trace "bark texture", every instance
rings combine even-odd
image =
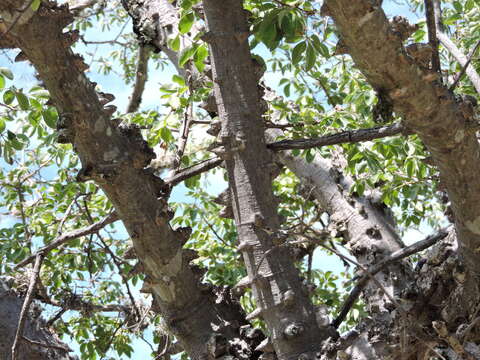
[[[195,358],[207,358],[211,356],[207,344],[209,340],[218,336],[232,341],[239,335],[239,328],[245,321],[239,306],[222,293],[215,294],[212,288],[201,284],[202,270],[189,264],[196,256],[194,252],[182,249],[190,234],[190,228],[172,229],[169,224],[171,215],[167,207],[168,187],[146,167],[153,158],[153,151],[149,148],[136,127],[123,126],[111,120],[111,112],[100,103],[94,84],[84,76],[85,65],[80,56],[73,53],[62,29],[73,20],[68,7],[45,2],[36,13],[27,10],[21,21],[17,21],[10,34],[15,38],[16,46],[20,48],[35,67],[50,93],[51,97],[61,116],[58,126],[63,141],[72,143],[82,162],[82,169],[77,178],[81,181],[93,180],[97,182],[112,202],[132,239],[136,254],[144,266],[147,276],[146,281],[158,307],[169,327],[189,353]],[[13,18],[13,9],[22,7],[28,2],[18,1],[5,1],[0,6],[0,15],[4,20]]]
[[[40,317],[40,312],[38,308],[35,310],[31,310],[25,324],[23,336],[32,341],[20,340],[20,345],[17,350],[17,360],[75,360],[77,357],[69,355],[70,349],[56,337],[54,333],[45,328],[45,324]],[[11,350],[15,335],[23,302],[23,298],[18,295],[8,286],[7,282],[0,280],[0,357],[4,360],[11,360]],[[35,345],[31,342],[35,342],[40,344]]]
[[[415,61],[406,51],[399,36],[392,30],[384,12],[374,1],[362,0],[352,2],[348,0],[331,1],[327,0],[325,4],[337,27],[355,63],[375,89],[381,89],[388,93],[393,102],[395,111],[403,116],[404,126],[418,134],[430,152],[440,172],[441,179],[447,189],[452,204],[461,252],[470,271],[478,276],[480,272],[480,263],[477,258],[480,247],[480,180],[476,170],[479,164],[480,148],[476,135],[476,117],[460,99],[456,98],[439,80],[438,75]]]
[[[232,197],[233,211],[240,241],[239,248],[243,257],[259,312],[269,328],[273,345],[279,359],[296,359],[300,357],[311,358],[320,348],[320,341],[329,335],[328,328],[320,329],[315,318],[315,310],[308,297],[308,293],[302,284],[287,249],[281,245],[281,240],[275,233],[279,228],[279,220],[276,212],[277,206],[273,195],[269,170],[273,162],[265,144],[261,100],[248,43],[249,32],[242,3],[236,0],[207,0],[203,2],[207,27],[205,38],[209,45],[210,49],[215,96],[222,126],[219,136],[221,146],[225,149],[224,154]]]

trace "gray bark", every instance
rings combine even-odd
[[[17,350],[17,360],[75,360],[77,357],[69,355],[70,350],[67,345],[61,342],[55,334],[45,328],[45,324],[40,316],[40,310],[36,307],[28,313],[24,329],[23,336],[33,342],[29,342],[20,339],[20,345]],[[11,350],[14,340],[18,322],[23,303],[23,298],[17,294],[7,284],[4,280],[0,279],[0,357],[4,360],[11,360]],[[36,344],[31,343],[36,342]]]
[[[308,297],[308,293],[302,285],[287,248],[279,244],[275,234],[279,227],[279,219],[276,212],[277,208],[271,185],[271,177],[268,171],[272,164],[272,159],[266,148],[264,137],[265,128],[262,119],[263,110],[248,43],[248,29],[242,3],[235,0],[207,0],[203,1],[208,30],[205,36],[210,48],[215,97],[222,125],[219,137],[225,149],[224,155],[232,197],[233,211],[240,241],[239,250],[242,254],[252,287],[258,310],[268,326],[278,359],[297,359],[302,356],[312,357],[320,348],[320,341],[330,335],[326,328],[320,329],[315,319],[315,311]],[[270,229],[270,233],[264,229]]]
[[[38,72],[61,116],[59,127],[65,141],[72,142],[81,160],[83,167],[78,176],[79,181],[95,180],[113,204],[131,237],[137,255],[144,266],[148,284],[158,307],[170,329],[189,353],[195,358],[209,358],[208,340],[219,336],[235,342],[239,335],[239,326],[245,323],[240,307],[227,296],[218,295],[209,287],[201,284],[202,271],[189,263],[197,256],[193,251],[181,249],[189,235],[189,229],[172,229],[169,224],[170,216],[167,206],[168,190],[161,179],[153,175],[146,167],[154,156],[142,138],[138,129],[130,127],[120,127],[110,120],[110,113],[100,104],[94,85],[84,75],[85,66],[81,58],[73,53],[63,40],[62,29],[74,19],[65,6],[50,5],[40,7],[36,13],[28,11],[12,28],[10,34],[15,40],[15,45],[21,49]],[[8,1],[0,3],[0,15],[7,23],[13,9],[18,7],[18,1]]]
[[[480,265],[478,254],[480,246],[480,179],[476,170],[479,164],[480,145],[471,124],[475,121],[467,104],[457,100],[451,92],[436,78],[436,74],[416,63],[414,59],[407,54],[400,38],[392,30],[382,8],[367,0],[361,0],[353,2],[346,0],[333,1],[327,0],[325,4],[337,27],[355,63],[375,89],[382,89],[388,93],[393,102],[395,111],[403,117],[404,125],[418,135],[431,153],[434,161],[440,172],[441,179],[447,190],[454,214],[460,249],[469,270],[478,277],[480,273]]]

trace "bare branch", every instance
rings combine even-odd
[[[189,178],[197,175],[219,166],[223,161],[222,159],[218,158],[212,158],[191,166],[182,170],[176,174],[165,179],[165,183],[170,186],[174,186],[183,181]]]
[[[449,51],[462,67],[465,67],[465,72],[475,88],[480,95],[480,76],[472,65],[470,64],[468,59],[448,36],[443,30],[443,26],[441,16],[441,9],[440,0],[435,0],[434,6],[435,14],[435,18],[437,31],[437,35],[438,39],[443,46]],[[472,51],[472,57],[474,52]]]
[[[313,139],[284,140],[268,144],[267,147],[275,151],[293,149],[307,149],[329,145],[332,145],[344,143],[353,143],[371,140],[401,134],[409,134],[400,122],[392,125],[348,131],[344,131],[336,134],[332,134]]]
[[[57,345],[52,344],[48,344],[37,341],[30,339],[25,336],[22,336],[22,340],[23,340],[33,345],[34,345],[46,348],[51,348],[67,352],[72,352],[73,350],[69,348]]]
[[[23,336],[23,332],[25,325],[28,311],[32,300],[35,287],[39,276],[40,270],[44,254],[40,253],[35,256],[35,262],[33,270],[26,295],[20,314],[17,329],[11,351],[12,356],[12,360],[17,360],[17,352],[19,344]]]
[[[370,275],[375,275],[389,265],[404,258],[421,251],[433,245],[446,237],[449,233],[449,229],[443,229],[434,236],[430,236],[423,240],[415,243],[407,247],[392,253],[388,258],[384,259],[369,269],[367,274],[362,275],[362,276],[344,303],[338,316],[333,320],[332,324],[336,329],[343,322],[351,308],[358,298],[370,279]]]
[[[67,242],[76,238],[87,235],[92,234],[97,232],[106,226],[118,220],[119,219],[116,213],[112,213],[106,217],[102,220],[84,228],[72,231],[64,234],[60,236],[55,240],[49,244],[39,249],[38,251],[19,263],[15,265],[14,270],[24,266],[32,262],[39,255],[44,255],[53,249],[57,248]]]
[[[468,59],[464,66],[462,67],[461,71],[457,74],[453,83],[448,90],[452,91],[454,90],[462,78],[470,64],[473,57],[480,46],[480,42],[479,40],[468,56]]]
[[[433,0],[424,0],[426,16],[426,20],[428,31],[429,43],[433,51],[431,60],[432,64],[432,69],[434,72],[441,73],[441,67],[439,54],[438,47],[438,43],[434,10]]]
[[[136,76],[133,90],[126,112],[130,113],[138,111],[142,98],[145,87],[146,82],[148,78],[148,63],[150,55],[150,49],[146,46],[140,44],[138,52],[138,59],[136,71]]]

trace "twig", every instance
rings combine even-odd
[[[345,131],[335,134],[326,135],[319,138],[290,140],[284,140],[268,144],[267,147],[275,151],[281,150],[298,149],[307,149],[330,145],[334,145],[344,143],[353,143],[360,142],[402,134],[409,134],[400,122],[395,124],[386,126],[355,130],[349,131]]]
[[[34,261],[35,258],[39,255],[45,254],[53,249],[57,248],[67,242],[82,236],[89,235],[97,232],[106,226],[118,220],[119,219],[116,213],[112,213],[100,221],[84,228],[72,231],[64,234],[60,236],[49,244],[41,248],[34,254],[33,254],[24,260],[14,266],[14,270],[24,266]]]
[[[21,310],[16,332],[14,340],[11,351],[12,356],[12,360],[17,360],[17,351],[21,338],[22,338],[28,311],[31,303],[34,291],[39,275],[41,266],[43,259],[44,254],[37,254],[35,258],[35,262],[29,284],[25,299]]]
[[[344,260],[353,264],[362,270],[366,276],[368,276],[377,286],[392,303],[405,319],[407,315],[405,311],[396,300],[388,291],[375,277],[368,269],[361,264],[354,260],[344,255],[338,251],[318,241],[314,238],[305,234],[294,233],[294,235],[304,238],[311,242],[316,244],[321,247],[333,253],[338,256]],[[301,241],[297,241],[295,242],[290,242],[290,244],[301,243]]]
[[[26,215],[24,210],[24,206],[25,200],[22,189],[22,183],[19,183],[17,187],[17,192],[19,200],[20,213],[23,227],[24,227],[25,237],[25,242],[29,248],[30,249],[31,249],[31,245],[30,240],[32,236],[28,226]]]
[[[183,157],[185,149],[187,144],[190,131],[191,124],[193,119],[193,104],[191,99],[185,111],[182,127],[178,141],[177,151],[174,162],[174,168],[170,174],[174,175],[179,171],[179,167],[181,163],[181,158]],[[193,95],[192,87],[189,83],[190,93],[190,100]]]
[[[66,210],[63,217],[61,219],[57,229],[56,237],[60,236],[62,232],[63,226],[67,219],[76,201],[77,197],[81,196],[83,194],[78,194],[74,199],[69,205]]]
[[[203,220],[207,225],[213,233],[218,240],[226,246],[229,247],[231,247],[217,232],[213,226],[207,219],[204,215],[205,214],[201,213],[201,216]]]
[[[471,62],[473,58],[473,57],[480,46],[480,40],[479,40],[468,56],[468,59],[464,66],[462,67],[461,71],[457,74],[453,83],[448,90],[452,91],[454,90],[462,78]]]
[[[47,321],[45,327],[48,328],[53,325],[56,321],[62,317],[62,316],[68,309],[64,307],[60,307],[62,308],[51,318]]]
[[[131,113],[136,112],[139,108],[142,98],[148,76],[148,63],[150,56],[150,49],[143,45],[139,45],[137,66],[136,69],[136,76],[133,91],[128,104],[126,112]]]
[[[332,322],[332,326],[336,328],[344,321],[348,313],[368,283],[370,275],[375,275],[389,265],[406,257],[428,248],[444,238],[449,234],[448,229],[444,229],[434,236],[430,236],[423,240],[395,252],[385,259],[376,264],[368,270],[369,275],[363,274],[360,279],[345,301],[339,314]],[[355,277],[353,280],[357,279],[359,277]]]
[[[121,321],[115,329],[111,336],[107,345],[106,346],[104,352],[103,350],[103,355],[101,358],[101,360],[103,360],[109,349],[110,348],[117,333],[123,326],[126,322],[127,321],[127,317],[122,321]]]
[[[424,0],[425,9],[426,15],[426,20],[428,32],[429,43],[433,51],[431,59],[432,65],[432,69],[434,72],[441,73],[441,67],[439,54],[438,47],[438,41],[437,36],[436,25],[433,0]]]
[[[213,158],[201,162],[184,169],[183,169],[176,174],[165,179],[165,183],[170,186],[174,186],[187,179],[207,171],[216,167],[221,164],[223,160],[219,158]]]
[[[67,352],[71,352],[73,351],[72,349],[57,345],[51,344],[47,344],[37,341],[30,339],[25,336],[22,336],[22,340],[23,340],[33,345],[34,345],[46,348],[51,348]]]
[[[135,300],[132,293],[129,285],[128,280],[123,272],[119,262],[118,261],[116,256],[109,247],[106,243],[101,235],[97,234],[98,238],[106,250],[109,254],[117,268],[120,275],[124,283],[127,290],[127,293],[131,302],[133,308],[138,318],[140,318],[140,312],[136,305]],[[86,200],[84,198],[84,205],[85,211],[89,221],[93,224],[93,219],[90,213]]]
[[[441,9],[440,0],[434,0],[434,9],[437,32],[437,37],[440,42],[453,56],[461,66],[466,68],[465,72],[469,78],[476,90],[479,95],[480,93],[480,76],[475,69],[471,64],[467,64],[468,60],[467,58],[459,49],[447,35],[443,30],[443,25],[441,17]]]

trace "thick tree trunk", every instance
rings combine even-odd
[[[240,240],[239,249],[242,253],[258,308],[269,329],[272,341],[279,359],[296,359],[302,357],[308,358],[320,350],[320,341],[328,336],[328,329],[320,329],[315,320],[315,310],[292,262],[287,248],[281,245],[281,240],[275,232],[279,229],[276,202],[273,195],[269,170],[272,165],[272,159],[265,145],[261,98],[248,44],[249,31],[246,22],[246,13],[238,0],[205,0],[203,4],[208,28],[205,38],[209,45],[213,76],[215,96],[222,126],[219,137],[225,151],[224,155],[232,197],[232,206]]]
[[[387,93],[393,102],[395,111],[402,115],[405,126],[419,135],[430,152],[440,172],[441,179],[448,192],[454,214],[460,249],[468,268],[473,274],[480,275],[479,251],[480,247],[480,178],[477,171],[480,161],[480,147],[476,134],[475,116],[469,104],[455,97],[438,79],[437,74],[417,63],[406,51],[399,36],[391,28],[382,8],[369,0],[360,0],[353,2],[349,0],[326,0],[324,10],[332,16],[350,55],[372,86]]]

